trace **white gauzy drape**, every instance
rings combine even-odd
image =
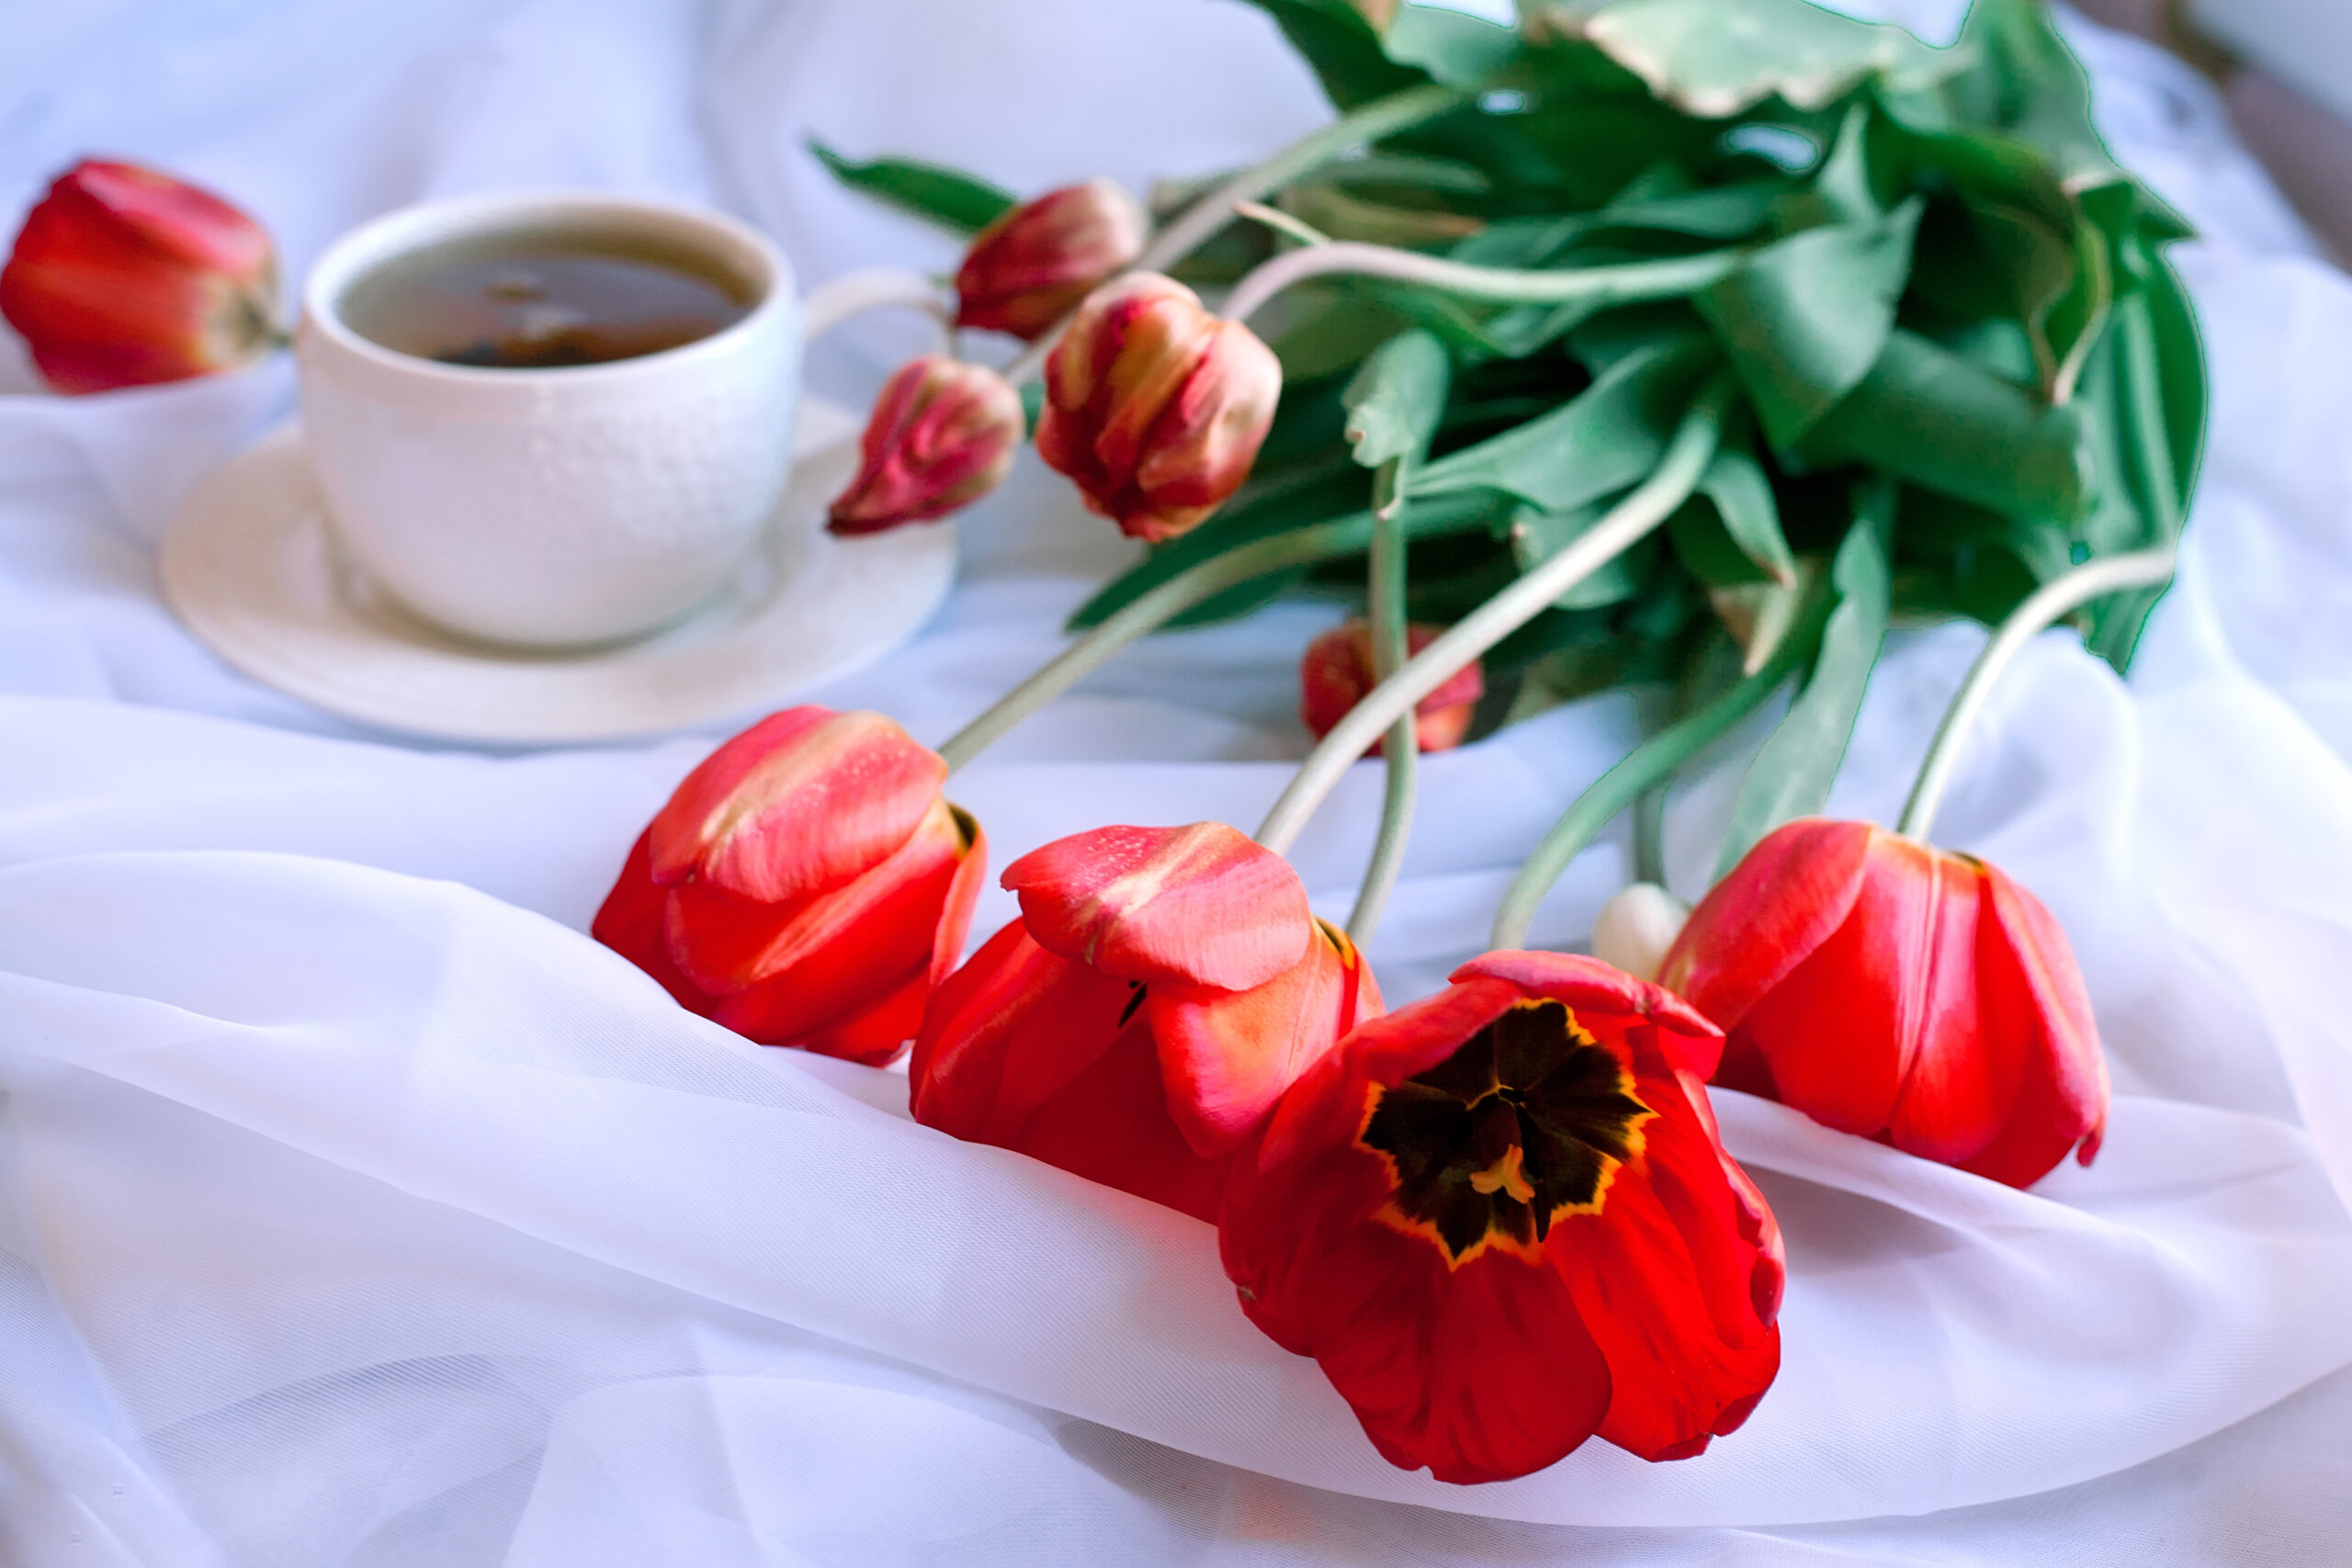
[[[613,747],[498,753],[368,732],[236,676],[178,627],[157,596],[152,545],[190,482],[290,409],[282,364],[209,383],[61,401],[12,366],[0,403],[0,1562],[185,1565],[1643,1563],[2308,1563],[2339,1559],[2352,1517],[2352,285],[2319,260],[2193,75],[2153,51],[2073,23],[2114,146],[2204,231],[2180,255],[2206,322],[2216,389],[2212,447],[2182,569],[2128,683],[2052,632],[2001,686],[1939,828],[2042,896],[2075,939],[2118,1089],[2106,1151],[2019,1194],[1723,1093],[1720,1117],[1787,1229],[1786,1366],[1748,1427],[1700,1459],[1653,1467],[1596,1442],[1542,1475],[1467,1490],[1384,1466],[1317,1373],[1240,1318],[1205,1225],[905,1119],[903,1078],[754,1047],[694,1017],[582,933],[634,833],[720,731]],[[945,265],[950,243],[832,187],[803,141],[961,162],[1024,192],[1106,171],[1136,186],[1261,154],[1326,112],[1260,13],[1220,0],[108,0],[13,13],[0,28],[0,201],[13,213],[85,152],[149,161],[224,191],[272,227],[293,275],[357,219],[423,196],[524,184],[618,187],[725,206],[770,229],[812,280],[866,261]],[[1256,821],[1299,753],[1295,657],[1337,609],[1296,604],[1139,646],[953,782],[1003,862],[1053,837],[1109,822]],[[1603,698],[1428,761],[1420,830],[1373,962],[1392,1001],[1424,993],[1475,951],[1517,859],[1634,734],[1628,705]],[[965,522],[957,593],[913,646],[812,697],[888,711],[935,742],[1057,646],[1058,618],[1132,550],[1031,462]],[[1951,626],[1901,631],[1874,681],[1834,810],[1886,820],[1981,631]],[[1360,768],[1295,854],[1321,908],[1345,910],[1380,793]],[[1676,879],[1695,891],[1743,755],[1735,742],[1679,795],[1668,824]],[[919,336],[876,321],[819,348],[818,385],[854,402]],[[1588,852],[1542,913],[1536,941],[1573,945],[1626,868],[1615,839]],[[1901,14],[1948,37],[1954,6],[1918,0]]]

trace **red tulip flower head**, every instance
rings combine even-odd
[[[208,192],[145,168],[124,163],[85,161],[60,177],[27,217],[0,279],[0,313],[22,334],[42,376],[56,390],[75,393],[177,380],[232,368],[261,355],[277,344],[276,257],[268,234],[241,210]]]
[[[1369,623],[1352,618],[1317,637],[1308,648],[1301,662],[1301,719],[1317,739],[1328,734],[1377,682]],[[1419,702],[1415,708],[1415,733],[1419,750],[1424,753],[1452,749],[1464,739],[1484,691],[1482,668],[1475,659]],[[1408,626],[1408,653],[1416,656],[1440,635],[1442,628],[1417,624]],[[1376,742],[1368,754],[1380,755],[1384,743]]]
[[[974,819],[940,796],[946,764],[883,716],[807,706],[775,714],[721,746],[687,776],[639,839],[592,927],[593,934],[660,981],[681,1004],[753,1040],[877,1065],[895,1057],[917,1030],[929,992],[960,955],[986,860],[985,840]]]
[[[1742,1423],[1778,1373],[1777,1313],[1785,1270],[1777,1224],[1761,1194],[1722,1148],[1702,1084],[1721,1045],[1716,1030],[1677,998],[1586,956],[1498,951],[1457,970],[1447,990],[1363,1024],[1294,1084],[1230,1181],[1219,1230],[1226,1269],[1250,1319],[1285,1348],[1315,1358],[1389,1462],[1463,1483],[1516,1478],[1555,1463],[1594,1433],[1649,1461],[1690,1457]]]
[[[1151,224],[1139,204],[1114,180],[1099,178],[1047,193],[1003,214],[977,234],[956,276],[959,326],[994,329],[1031,341],[1058,321],[1100,283],[1134,264],[1145,248]]]
[[[1285,861],[1221,823],[1174,829],[1113,827],[1061,840],[1012,863],[1003,875],[1023,909],[933,995],[911,1066],[914,1118],[962,1138],[998,1145],[1211,1221],[1216,1219],[1229,1162],[1289,1084],[1361,1020],[1379,1011],[1378,988],[1347,937],[1311,916],[1303,886]]]
[[[1729,1032],[1719,1082],[1781,1100],[1837,1129],[1882,1138],[1906,1151],[2021,1188],[2049,1172],[2072,1147],[2087,1165],[2100,1142],[2109,1090],[2095,1021],[2070,945],[2045,908],[1992,864],[1912,841],[1865,823],[1809,818],[1786,824],[1758,842],[1694,909],[1661,967],[1660,979]]]
[[[1020,396],[1004,378],[989,368],[944,356],[927,356],[906,364],[885,383],[862,439],[862,464],[858,474],[831,506],[828,527],[836,535],[861,535],[944,516],[984,496],[1004,479],[1026,430]]]
[[[1115,520],[1124,533],[1152,543],[1173,537],[1199,525],[1242,484],[1272,424],[1283,378],[1274,354],[1246,325],[1208,313],[1191,289],[1163,276],[1145,273],[1117,278],[1088,296],[1046,362],[1047,397],[1035,434],[1039,456],[1078,485],[1091,510]]]

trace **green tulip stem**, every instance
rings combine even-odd
[[[1398,877],[1417,801],[1419,745],[1415,713],[1409,708],[1391,724],[1384,739],[1385,792],[1382,815],[1369,865],[1346,927],[1351,940],[1360,945],[1370,942]],[[1375,680],[1385,682],[1408,660],[1406,606],[1408,547],[1399,506],[1390,505],[1375,509],[1368,570],[1369,618]],[[1397,459],[1391,459],[1382,491],[1393,490]]]
[[[1471,612],[1363,697],[1312,750],[1256,832],[1257,840],[1278,853],[1287,852],[1314,811],[1372,743],[1453,675],[1556,601],[1563,593],[1664,523],[1693,491],[1717,448],[1735,386],[1728,372],[1717,372],[1694,401],[1656,469],[1645,481],[1577,539]]]
[[[1832,602],[1825,592],[1809,613],[1807,629],[1784,638],[1764,665],[1721,693],[1713,700],[1645,740],[1577,797],[1516,874],[1498,908],[1488,945],[1497,950],[1522,948],[1537,908],[1575,857],[1628,805],[1648,801],[1694,755],[1719,739],[1749,716],[1810,657]]]
[[[1310,277],[1337,274],[1386,278],[1416,285],[1459,298],[1494,302],[1589,305],[1592,309],[1687,297],[1728,275],[1740,262],[1742,252],[1727,250],[1662,260],[1576,268],[1525,270],[1479,266],[1378,244],[1340,241],[1288,251],[1261,265],[1241,278],[1223,302],[1222,315],[1244,321],[1281,291]]]
[[[2175,572],[2176,551],[2167,546],[2095,558],[2058,576],[2032,593],[2005,620],[1979,655],[1944,714],[1928,750],[1895,829],[1903,836],[1925,843],[1957,764],[1962,742],[1988,699],[1992,688],[2015,657],[2037,634],[2074,609],[2109,592],[2165,583]]]
[[[1163,273],[1204,244],[1236,218],[1236,204],[1257,201],[1328,164],[1469,103],[1470,94],[1435,83],[1407,88],[1366,103],[1288,146],[1266,161],[1244,170],[1193,202],[1152,239],[1130,270]],[[1015,387],[1037,374],[1067,321],[1068,317],[1043,334],[1004,372]]]
[[[1215,594],[1261,575],[1365,547],[1374,525],[1370,513],[1359,513],[1240,545],[1166,580],[1103,619],[937,748],[952,770],[959,768],[1031,714],[1063,694],[1121,649]]]
[[[1239,173],[1191,205],[1152,240],[1136,265],[1138,270],[1163,271],[1192,254],[1232,220],[1237,203],[1256,201],[1360,147],[1365,148],[1468,103],[1471,95],[1453,87],[1427,84],[1401,90],[1367,103],[1294,143],[1267,161]]]

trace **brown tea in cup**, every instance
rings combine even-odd
[[[353,280],[340,300],[339,315],[357,333],[393,351],[448,364],[496,368],[535,369],[637,358],[708,337],[742,318],[756,301],[750,280],[730,276],[712,260],[633,235],[552,231],[505,234],[431,247],[395,258]]]

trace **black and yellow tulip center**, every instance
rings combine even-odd
[[[1374,1086],[1358,1142],[1385,1157],[1396,1185],[1380,1218],[1436,1243],[1454,1268],[1491,1245],[1532,1255],[1564,1214],[1599,1212],[1617,1167],[1640,1154],[1643,1125],[1654,1113],[1634,1096],[1631,1077],[1615,1055],[1597,1043],[1562,1002],[1521,1001],[1481,1030],[1438,1066],[1393,1087]]]

